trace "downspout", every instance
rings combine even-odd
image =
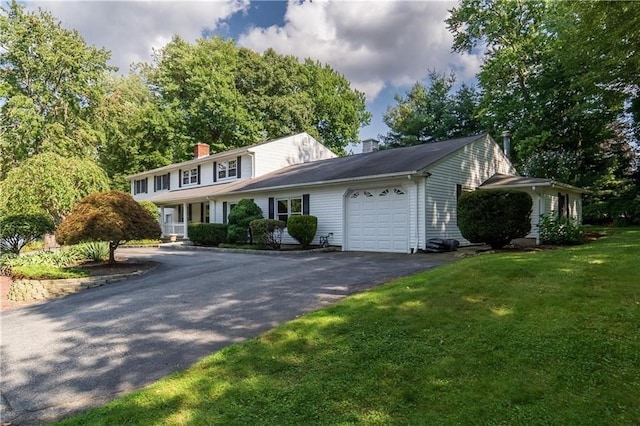
[[[414,253],[418,253],[419,241],[420,234],[419,227],[419,216],[420,212],[419,199],[419,184],[418,180],[414,180],[416,192],[416,221],[415,226],[416,224],[415,231],[415,246],[413,250]]]

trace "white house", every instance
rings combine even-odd
[[[226,223],[228,213],[238,201],[244,198],[253,199],[263,210],[265,217],[287,219],[290,215],[311,214],[318,217],[317,238],[331,234],[329,243],[351,251],[415,252],[424,249],[428,238],[455,238],[467,245],[457,226],[456,215],[457,199],[463,191],[487,188],[516,188],[527,192],[533,197],[532,231],[528,238],[538,238],[537,225],[541,214],[558,214],[581,219],[581,190],[549,180],[519,177],[510,161],[495,141],[487,134],[402,148],[377,151],[374,143],[368,145],[370,152],[339,158],[307,133],[292,136],[208,156],[208,145],[196,144],[194,159],[130,176],[131,190],[136,201],[148,200],[160,206],[163,234],[178,234],[188,238],[186,224],[203,222]],[[283,242],[294,242],[286,234]]]

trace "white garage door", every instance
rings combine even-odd
[[[408,196],[405,190],[399,187],[383,187],[385,188],[356,190],[347,193],[346,206],[346,226],[347,250],[356,251],[403,252],[407,252],[409,243],[408,238],[409,233],[408,228]]]

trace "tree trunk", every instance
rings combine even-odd
[[[109,264],[114,264],[116,263],[115,256],[115,251],[119,244],[113,241],[110,241],[109,244]]]

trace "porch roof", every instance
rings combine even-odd
[[[556,180],[545,178],[538,178],[515,176],[496,173],[480,185],[481,189],[517,188],[540,187],[558,188],[580,193],[586,193],[587,191],[581,188],[555,181]]]
[[[150,197],[145,199],[145,201],[149,201],[159,205],[166,205],[174,203],[180,203],[190,201],[205,200],[210,197],[228,192],[233,187],[242,182],[231,182],[233,183],[216,184],[200,187],[188,189],[181,189],[168,191],[156,194]]]

